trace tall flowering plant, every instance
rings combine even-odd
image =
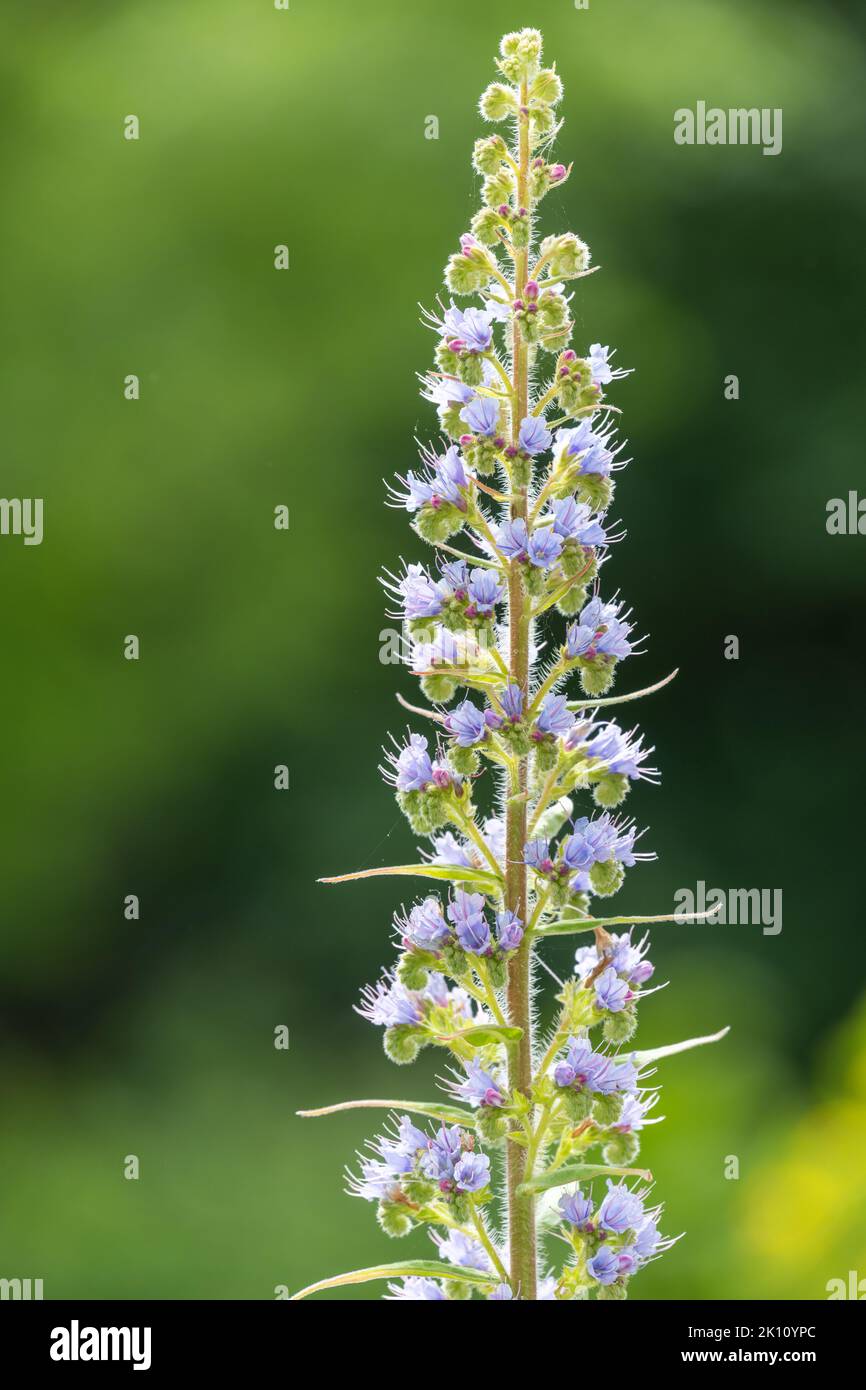
[[[653,991],[647,939],[636,927],[675,918],[603,916],[598,905],[620,889],[626,870],[646,858],[635,823],[620,810],[634,781],[657,781],[641,736],[605,712],[666,683],[628,695],[608,696],[619,665],[640,649],[622,600],[604,597],[599,574],[621,533],[609,518],[622,451],[607,388],[627,374],[600,343],[581,354],[572,347],[572,286],[591,272],[589,247],[571,231],[538,238],[538,210],[548,192],[566,182],[572,169],[551,159],[562,85],[554,68],[542,66],[542,35],[527,29],[504,36],[497,65],[501,76],[480,97],[481,116],[507,129],[476,141],[473,164],[482,181],[482,205],[444,271],[450,301],[426,316],[436,336],[435,368],[422,378],[422,395],[436,405],[444,443],[423,448],[420,467],[399,478],[391,494],[436,556],[384,578],[409,634],[409,661],[430,707],[406,706],[428,723],[387,749],[382,772],[423,847],[416,863],[343,875],[337,882],[385,874],[424,878],[443,889],[403,907],[394,919],[397,964],[363,993],[358,1012],[384,1031],[384,1048],[394,1063],[409,1063],[426,1047],[441,1048],[448,1061],[440,1100],[356,1101],[303,1115],[377,1106],[392,1114],[348,1178],[351,1193],[376,1204],[380,1227],[393,1238],[426,1226],[435,1248],[424,1258],[342,1274],[299,1293],[384,1278],[391,1299],[624,1299],[631,1277],[673,1243],[660,1232],[661,1208],[651,1196],[651,1173],[634,1165],[659,1095],[653,1081],[657,1059],[724,1035],[643,1051],[632,1048],[639,1005]],[[540,1024],[534,972],[544,942],[572,932],[580,937],[572,976],[559,988],[552,1024]],[[483,773],[493,773],[496,814],[483,814]]]

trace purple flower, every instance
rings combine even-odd
[[[603,764],[609,773],[626,776],[631,780],[643,779],[652,782],[658,782],[658,769],[641,767],[653,748],[643,749],[643,737],[635,737],[637,729],[624,733],[617,723],[612,721],[605,724],[596,725],[592,722],[579,726],[567,741],[567,746],[571,751],[580,748],[586,757]]]
[[[484,740],[489,735],[483,712],[469,700],[467,699],[445,717],[444,726],[454,737],[457,744],[461,747],[467,748]]]
[[[629,988],[628,983],[620,978],[613,966],[608,966],[595,981],[595,1004],[597,1009],[609,1011],[613,1013],[622,1011],[634,997]]]
[[[476,1062],[470,1061],[465,1064],[466,1078],[458,1083],[448,1083],[454,1095],[478,1107],[502,1107],[506,1102],[506,1097],[494,1078]]]
[[[554,438],[557,461],[560,466],[568,466],[579,460],[578,474],[583,476],[593,474],[609,477],[613,464],[614,454],[608,446],[612,439],[613,429],[599,434],[594,431],[588,420],[584,420],[576,428],[559,430]]]
[[[504,596],[505,590],[494,572],[488,569],[474,568],[469,578],[468,593],[470,605],[466,616],[488,616]]]
[[[471,1193],[481,1191],[490,1184],[490,1169],[489,1160],[486,1155],[466,1151],[455,1165],[453,1174],[455,1190],[460,1193]]]
[[[602,1245],[597,1252],[587,1263],[587,1272],[602,1285],[609,1285],[616,1281],[619,1271],[617,1254],[608,1246]]]
[[[484,915],[485,900],[482,894],[470,894],[461,889],[457,889],[447,911],[448,917],[454,925],[459,943],[463,949],[472,954],[481,955],[487,953],[491,948],[490,930]]]
[[[431,1230],[430,1235],[442,1258],[450,1263],[465,1268],[486,1271],[490,1269],[490,1260],[482,1245],[477,1241],[457,1230],[449,1230],[445,1236]]]
[[[566,697],[552,694],[548,694],[543,700],[536,723],[536,732],[542,736],[549,735],[555,737],[566,735],[574,725],[574,715],[568,710]]]
[[[590,1198],[583,1195],[579,1187],[573,1194],[565,1193],[560,1199],[558,1206],[559,1211],[563,1218],[579,1230],[585,1232],[592,1230],[592,1224],[593,1204]]]
[[[400,792],[406,792],[423,789],[433,782],[433,765],[427,751],[428,743],[426,738],[417,734],[410,734],[407,744],[396,753],[386,752],[386,759],[391,765],[392,771],[386,774]]]
[[[497,914],[496,918],[497,928],[497,940],[499,948],[504,951],[509,952],[518,949],[522,941],[524,933],[522,920],[509,910]]]
[[[550,512],[541,519],[543,523],[552,519],[554,531],[565,540],[576,540],[581,546],[592,547],[606,544],[607,536],[604,527],[592,512],[587,504],[578,502],[573,496],[551,502]]]
[[[624,1183],[615,1184],[609,1179],[607,1192],[598,1210],[597,1219],[600,1228],[613,1233],[621,1234],[630,1229],[638,1230],[644,1216],[644,1204],[640,1197],[628,1189]]]
[[[406,918],[396,918],[395,923],[404,940],[423,950],[434,950],[450,938],[451,933],[443,915],[441,904],[435,897],[429,897],[412,908]]]
[[[514,1297],[513,1292],[509,1284],[503,1283],[499,1283],[487,1297],[487,1301],[512,1301]]]
[[[553,437],[547,429],[543,417],[529,416],[523,419],[520,426],[518,441],[520,449],[526,454],[535,456],[545,451],[552,444]]]
[[[391,976],[387,975],[374,985],[365,987],[361,996],[362,1001],[355,1011],[372,1023],[388,1028],[405,1025],[418,1025],[423,1022],[424,1014],[419,995],[408,990]]]
[[[528,536],[526,522],[522,517],[502,522],[496,529],[496,540],[499,551],[507,558],[525,561],[527,557]]]
[[[438,616],[443,610],[443,598],[439,588],[420,564],[412,564],[407,567],[405,576],[394,586],[402,599],[404,617],[407,621]]]
[[[524,847],[525,863],[539,873],[547,874],[553,871],[554,867],[553,862],[550,857],[550,846],[548,840],[539,838],[527,843]]]
[[[601,386],[608,384],[615,378],[620,378],[628,374],[626,370],[617,368],[611,368],[608,358],[612,355],[612,350],[607,346],[596,343],[591,345],[589,359],[593,382]]]
[[[617,602],[605,603],[599,598],[595,597],[589,601],[582,611],[579,619],[581,626],[592,627],[598,637],[595,646],[598,652],[620,658],[628,656],[633,649],[628,637],[634,626],[618,616],[622,609],[622,604]]]
[[[496,434],[499,416],[499,407],[497,402],[489,398],[477,397],[460,412],[460,419],[469,426],[473,433],[477,435],[490,438]]]
[[[559,558],[562,551],[563,543],[562,537],[556,534],[552,527],[538,527],[533,532],[529,539],[527,550],[527,557],[530,564],[537,568],[544,569],[550,568]]]
[[[569,659],[574,660],[578,657],[588,655],[595,639],[595,629],[578,622],[574,622],[567,627],[566,634],[566,653]]]
[[[500,697],[501,708],[507,720],[513,724],[519,723],[522,719],[525,702],[525,697],[521,687],[516,684],[509,684]]]
[[[453,304],[445,313],[442,324],[445,335],[449,342],[459,342],[462,350],[479,353],[485,353],[491,348],[493,336],[492,329],[493,316],[487,311],[472,308],[462,311]]]

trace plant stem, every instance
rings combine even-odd
[[[525,1177],[527,1153],[520,1145],[507,1144],[507,1188],[511,1287],[518,1298],[534,1301],[537,1297],[537,1260],[534,1198],[517,1197],[517,1189]],[[510,1023],[522,1029],[522,1038],[509,1050],[508,1087],[528,1094],[532,1083],[531,941],[527,936],[513,956],[508,968],[507,1003]],[[527,815],[525,796],[514,799],[516,793],[526,793],[527,765],[522,757],[506,808],[506,904],[523,922],[527,921],[527,870],[523,861]],[[511,682],[520,686],[528,700],[530,613],[517,562],[511,561],[508,588],[509,632],[509,671]],[[517,445],[521,420],[528,414],[528,353],[518,322],[514,322],[512,345],[512,444]],[[529,147],[529,119],[522,113],[528,102],[526,82],[521,84],[518,135],[517,206],[530,212],[528,191]],[[528,249],[515,250],[515,298],[522,298],[527,281]],[[527,488],[512,491],[511,518],[527,518]]]

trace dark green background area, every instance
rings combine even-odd
[[[0,22],[3,312],[2,495],[45,497],[45,544],[0,538],[0,885],[0,1171],[0,1277],[43,1277],[47,1297],[265,1298],[338,1270],[426,1251],[424,1235],[389,1243],[364,1205],[343,1195],[341,1169],[375,1126],[362,1113],[302,1123],[294,1109],[364,1095],[429,1095],[442,1058],[396,1072],[351,1004],[390,958],[390,917],[402,891],[389,882],[319,888],[316,875],[406,860],[414,840],[375,771],[383,738],[406,724],[393,692],[413,690],[407,673],[378,661],[384,604],[376,572],[422,554],[402,515],[384,509],[382,479],[413,465],[413,436],[435,437],[435,414],[415,390],[433,348],[416,306],[434,304],[443,266],[478,202],[470,145],[483,128],[475,107],[504,29],[538,24],[565,83],[560,157],[575,164],[572,180],[544,202],[545,230],[578,230],[603,270],[577,288],[575,344],[611,343],[636,374],[614,388],[634,461],[620,479],[615,510],[630,532],[604,570],[605,589],[621,588],[650,644],[621,674],[622,691],[681,669],[677,682],[638,709],[664,780],[630,799],[659,862],[634,870],[616,903],[625,911],[666,912],[681,885],[782,888],[785,929],[775,938],[750,927],[660,927],[652,953],[668,989],[645,1004],[640,1038],[645,1047],[733,1025],[726,1043],[664,1064],[663,1125],[650,1131],[643,1152],[682,1244],[635,1281],[635,1297],[824,1297],[827,1280],[866,1266],[866,1085],[860,819],[863,538],[826,534],[826,500],[866,486],[862,456],[865,44],[857,6],[742,0],[591,0],[591,4],[293,0],[286,14],[266,0],[56,3],[9,7]],[[676,147],[672,112],[697,103],[784,108],[784,149]],[[570,970],[570,943],[548,951],[555,972]],[[125,634],[141,637],[140,662],[122,659]],[[122,917],[127,893],[141,896],[141,922]],[[123,1181],[124,1155],[139,1155],[141,1180]],[[140,402],[121,395],[127,373],[141,376]],[[290,271],[273,270],[275,244],[290,246]],[[128,113],[142,122],[138,143],[121,138]],[[272,788],[278,763],[290,766],[291,791]],[[292,1030],[288,1054],[272,1047],[277,1024]],[[271,525],[279,503],[292,510],[288,534]],[[722,398],[729,373],[740,377],[740,401]],[[740,660],[723,659],[726,635],[740,637]],[[727,1156],[739,1158],[740,1180],[724,1179]]]

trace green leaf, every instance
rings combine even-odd
[[[632,693],[618,696],[586,699],[567,702],[570,711],[578,711],[590,708],[599,708],[633,701],[658,691],[670,683],[678,673],[678,667],[665,678],[653,685]]]
[[[535,934],[537,938],[588,931],[598,927],[604,928],[672,922],[692,923],[701,920],[706,920],[716,915],[723,904],[717,904],[714,908],[702,913],[686,914],[680,911],[676,913],[650,916],[626,916],[602,918],[561,917],[550,925],[538,929]]]
[[[489,892],[501,892],[502,880],[489,871],[458,865],[416,864],[367,869],[339,876],[319,878],[320,883],[338,883],[382,876],[416,876],[447,881],[475,883]]]
[[[376,1108],[404,1112],[441,1120],[448,1124],[455,1124],[472,1128],[476,1118],[474,1112],[445,1104],[395,1100],[373,1099],[364,1099],[349,1101],[311,1110],[303,1110],[296,1112],[300,1117],[313,1118],[356,1109]]]
[[[523,1030],[519,1027],[514,1027],[495,1024],[480,1024],[461,1029],[449,1034],[438,1034],[434,1035],[441,1041],[464,1040],[470,1042],[477,1046],[483,1046],[493,1043],[519,1041],[523,1034]]]
[[[574,1163],[555,1169],[550,1169],[517,1187],[517,1196],[528,1196],[571,1183],[603,1176],[637,1176],[648,1182],[652,1182],[652,1173],[645,1169],[578,1163]]]
[[[730,1027],[726,1026],[715,1034],[703,1036],[682,1041],[677,1043],[643,1051],[636,1051],[630,1055],[638,1066],[642,1066],[654,1061],[702,1046],[714,1043],[723,1039],[730,1032]]]
[[[328,1289],[386,1279],[415,1276],[448,1279],[486,1287],[494,1287],[501,1281],[497,1274],[462,1267],[437,1261],[416,1260],[383,1265],[357,1270],[331,1277],[308,1286],[292,1296],[292,1301],[301,1300],[314,1293]]]

